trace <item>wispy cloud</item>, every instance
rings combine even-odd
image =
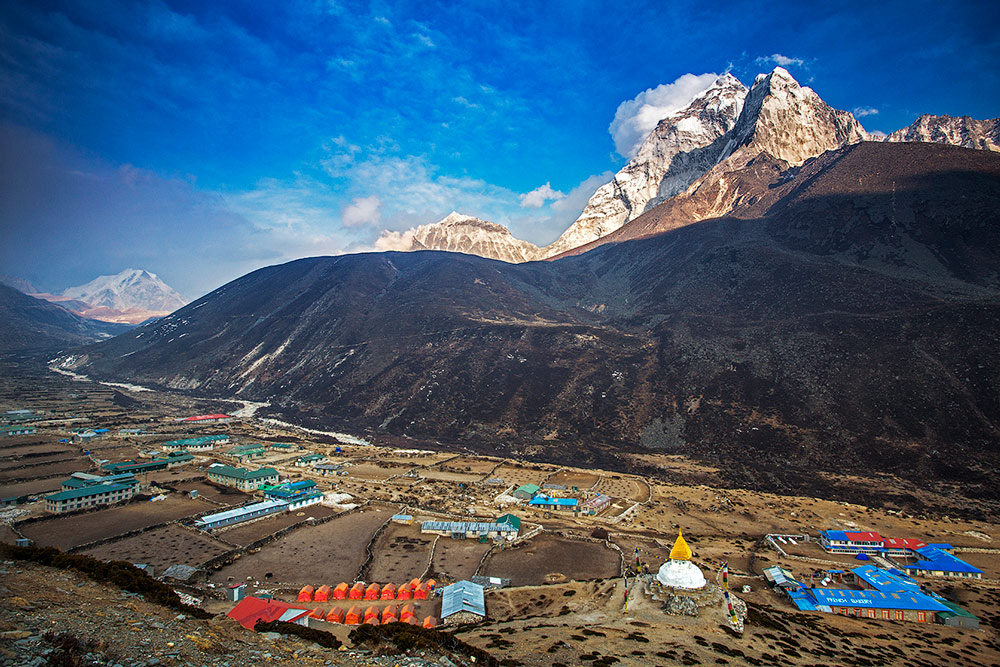
[[[876,108],[863,106],[854,108],[852,112],[855,117],[859,118],[869,116],[877,115],[880,111]]]
[[[786,56],[779,53],[775,53],[767,56],[762,56],[755,59],[756,65],[764,66],[777,65],[783,67],[795,66],[796,67],[806,67],[806,59]]]
[[[624,157],[631,158],[636,154],[642,142],[658,122],[670,114],[685,107],[700,93],[709,87],[719,77],[714,72],[698,75],[688,73],[681,76],[671,83],[659,85],[641,92],[632,99],[622,102],[617,108],[614,118],[609,127],[617,152]]]

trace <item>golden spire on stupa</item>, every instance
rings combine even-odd
[[[669,556],[671,560],[690,561],[692,554],[691,550],[682,535],[680,527],[678,530],[678,536],[672,549]]]

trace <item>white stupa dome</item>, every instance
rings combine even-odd
[[[698,589],[704,587],[707,582],[700,568],[690,561],[668,560],[659,568],[656,577],[660,584],[671,587],[689,589]]]
[[[656,578],[660,584],[676,588],[697,589],[704,587],[707,583],[703,573],[691,560],[691,551],[679,530],[677,539],[671,551],[669,559],[659,568]]]

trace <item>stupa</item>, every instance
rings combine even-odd
[[[669,558],[659,569],[656,578],[661,585],[670,587],[686,589],[699,589],[705,587],[707,582],[700,568],[691,561],[692,553],[679,528],[678,536],[672,549]]]

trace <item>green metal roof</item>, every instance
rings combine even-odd
[[[211,435],[191,438],[171,440],[161,443],[160,447],[185,447],[189,446],[193,447],[209,443],[213,443],[222,440],[228,440],[230,436],[222,435]]]
[[[534,494],[540,490],[539,486],[535,484],[526,484],[517,488],[516,491],[521,491]]]
[[[131,488],[131,485],[117,484],[109,484],[107,485],[99,485],[59,492],[45,497],[46,500],[59,501],[92,496],[111,491]]]
[[[521,522],[520,518],[512,514],[508,513],[497,518],[495,523],[506,523],[510,525],[514,528],[518,530],[520,529]]]
[[[277,476],[278,472],[273,468],[262,468],[255,471],[251,471],[222,464],[214,464],[208,468],[207,472],[233,478],[249,480],[273,476]]]

